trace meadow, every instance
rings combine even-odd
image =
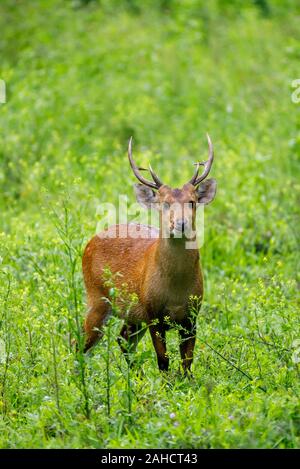
[[[292,81],[300,77],[300,9],[297,0],[220,1],[179,0],[26,1],[3,0],[0,4],[0,78],[6,82],[6,102],[0,105],[0,448],[297,448],[300,443],[300,340],[299,301],[300,103],[292,102]],[[107,324],[104,338],[88,357],[76,353],[72,342],[80,333],[86,305],[80,261],[85,244],[95,234],[99,216],[97,208],[101,202],[117,203],[120,193],[134,201],[133,178],[126,156],[128,139],[133,134],[135,156],[141,166],[150,162],[164,180],[177,188],[191,176],[194,162],[207,156],[206,131],[210,134],[216,150],[212,175],[218,182],[217,198],[205,210],[205,241],[200,253],[205,282],[205,297],[198,319],[193,378],[186,378],[180,373],[177,331],[167,333],[172,369],[164,376],[159,373],[150,336],[147,332],[136,351],[139,373],[128,367],[116,341],[122,323],[113,316]]]

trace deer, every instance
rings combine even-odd
[[[216,191],[216,179],[206,179],[211,169],[214,158],[213,144],[207,133],[208,150],[208,161],[194,163],[196,167],[192,178],[180,188],[172,188],[162,182],[149,163],[149,170],[152,180],[146,179],[140,172],[145,169],[137,166],[132,155],[132,136],[128,145],[128,157],[131,168],[138,181],[134,186],[137,201],[144,208],[159,211],[159,229],[148,225],[138,225],[140,237],[118,237],[119,230],[130,226],[114,225],[95,235],[88,243],[83,254],[82,265],[88,308],[84,324],[84,340],[83,351],[86,352],[98,342],[103,335],[103,327],[111,311],[111,303],[107,301],[109,290],[104,274],[105,269],[109,268],[111,272],[117,274],[115,282],[118,287],[125,281],[128,292],[135,294],[137,300],[126,314],[126,320],[122,326],[118,340],[121,349],[128,362],[128,351],[134,352],[145,332],[149,329],[156,355],[159,370],[167,371],[169,367],[169,359],[166,346],[166,332],[169,328],[177,325],[180,336],[180,352],[182,369],[185,374],[190,374],[196,338],[196,326],[197,316],[191,312],[191,299],[196,299],[200,308],[203,297],[203,277],[195,229],[196,211],[200,204],[208,204],[214,199]],[[186,249],[186,240],[192,231],[195,243],[191,249]],[[205,169],[199,174],[201,165]]]

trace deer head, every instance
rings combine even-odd
[[[132,156],[132,138],[130,139],[128,149],[128,156],[131,167],[140,184],[135,184],[135,191],[137,200],[142,206],[148,208],[160,210],[160,226],[161,232],[165,237],[180,238],[190,237],[189,235],[195,228],[196,209],[199,204],[207,204],[213,200],[216,192],[216,179],[210,179],[205,180],[209,173],[214,159],[213,145],[208,134],[207,135],[209,153],[207,161],[195,163],[196,168],[192,177],[181,189],[175,188],[174,189],[164,184],[149,165],[149,171],[153,181],[148,180],[140,173],[147,169],[138,167],[135,163]],[[200,166],[204,167],[203,172],[199,175]]]

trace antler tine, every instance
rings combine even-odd
[[[209,153],[208,160],[204,162],[202,162],[196,163],[197,167],[193,177],[192,178],[189,182],[195,186],[197,185],[205,179],[208,175],[210,171],[213,162],[214,156],[214,154],[213,145],[209,136],[207,132],[207,137],[209,149]],[[204,166],[204,170],[202,174],[198,177],[199,166]]]
[[[190,184],[194,185],[195,182],[198,176],[199,170],[199,166],[202,164],[198,162],[193,164],[197,166],[196,167],[193,177],[187,182]]]
[[[149,170],[153,179],[156,184],[158,188],[162,186],[163,184],[163,183],[156,174],[153,170],[151,166],[151,164],[149,164]]]
[[[144,168],[138,168],[133,159],[132,154],[132,136],[129,141],[128,150],[128,156],[131,167],[137,179],[143,184],[147,186],[157,190],[162,184],[158,177],[154,173],[151,168],[150,170],[151,174],[155,182],[154,183],[146,179],[140,174],[139,170],[144,170]]]

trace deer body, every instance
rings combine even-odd
[[[192,295],[202,296],[203,289],[201,272],[199,264],[199,254],[198,250],[191,250],[187,251],[182,240],[160,239],[153,246],[148,258],[149,262],[148,266],[145,270],[145,276],[142,290],[144,299],[150,306],[150,311],[166,314],[173,320],[179,322],[186,316],[190,297]]]
[[[110,292],[104,278],[104,272],[107,267],[115,275],[114,282],[118,289],[125,284],[127,292],[136,294],[137,300],[125,314],[120,303],[121,316],[126,320],[120,334],[119,343],[128,360],[128,353],[134,349],[145,331],[144,323],[148,325],[157,356],[158,365],[161,370],[167,370],[169,361],[167,355],[165,333],[172,323],[181,325],[179,332],[182,340],[180,346],[183,367],[185,371],[189,370],[192,362],[196,331],[196,318],[191,312],[191,298],[196,297],[200,302],[203,295],[203,281],[197,244],[191,249],[186,249],[186,232],[194,226],[196,206],[200,197],[206,204],[205,198],[212,199],[215,192],[215,180],[206,180],[206,186],[202,185],[200,190],[192,180],[180,189],[172,189],[162,184],[150,167],[151,174],[155,182],[155,186],[141,176],[132,160],[130,142],[129,159],[132,167],[141,184],[136,185],[137,200],[144,206],[149,207],[155,204],[160,213],[160,230],[144,225],[139,225],[139,237],[119,237],[120,230],[128,229],[129,233],[131,225],[115,225],[91,239],[84,252],[82,265],[89,309],[84,326],[86,334],[85,352],[94,345],[102,335],[101,329],[109,313],[110,306],[106,299]],[[183,218],[183,206],[188,203],[188,209]],[[207,164],[212,162],[213,154]],[[169,235],[165,237],[167,227]],[[198,177],[199,165],[196,171]],[[157,189],[156,195],[152,189]],[[179,233],[184,236],[175,236]]]

